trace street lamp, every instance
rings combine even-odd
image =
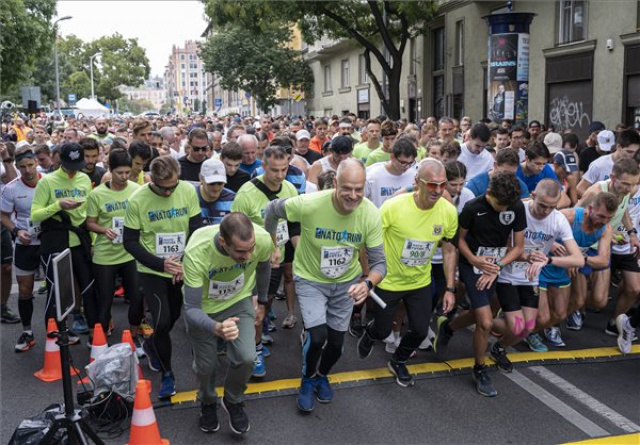
[[[101,51],[98,51],[97,53],[90,57],[90,66],[91,86],[91,98],[95,100],[94,87],[93,66],[93,59],[99,55],[101,55]]]
[[[56,108],[60,115],[60,94],[59,73],[58,59],[57,44],[57,31],[56,26],[58,22],[65,20],[71,19],[73,16],[65,16],[56,20],[53,24],[55,34],[54,49],[55,72],[56,78]]]

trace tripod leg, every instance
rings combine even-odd
[[[81,420],[74,420],[73,423],[74,438],[73,442],[71,440],[70,443],[80,443],[82,445],[89,445],[89,443],[85,437],[82,429],[82,425],[80,423]]]
[[[43,445],[48,445],[52,440],[62,425],[63,422],[60,422],[57,418],[56,420],[47,433],[43,438],[40,443]]]
[[[80,419],[80,425],[82,429],[87,435],[93,441],[95,445],[105,445],[101,438],[95,433],[91,427],[84,419]]]

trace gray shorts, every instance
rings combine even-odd
[[[336,331],[347,332],[354,304],[353,300],[347,293],[349,287],[359,282],[359,277],[351,281],[343,283],[333,283],[329,284],[314,282],[295,276],[294,277],[295,288],[305,328],[308,329],[325,324]]]

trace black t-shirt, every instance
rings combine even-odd
[[[179,179],[189,181],[195,182],[199,182],[199,176],[201,168],[203,161],[199,163],[195,163],[189,160],[188,160],[187,156],[182,156],[178,161],[181,167],[181,174]]]
[[[465,240],[473,254],[478,255],[478,248],[506,247],[509,236],[512,231],[517,232],[524,231],[527,226],[524,204],[520,201],[503,212],[496,212],[486,198],[484,194],[466,203],[459,217],[459,224],[460,228],[468,230]],[[466,258],[462,254],[459,259],[469,264]]]
[[[579,157],[579,171],[583,173],[587,171],[591,163],[600,157],[602,155],[597,151],[596,147],[588,147],[580,152]]]
[[[296,152],[296,154],[297,154],[303,158],[311,165],[316,161],[322,158],[322,154],[319,153],[313,150],[309,149],[304,155]]]
[[[227,175],[227,183],[225,187],[233,192],[237,193],[241,186],[250,180],[250,176],[244,171],[239,169],[234,176]]]
[[[90,179],[92,184],[92,188],[94,188],[100,185],[101,183],[102,178],[106,172],[107,171],[106,169],[99,166],[95,166],[94,171],[90,173],[84,172],[84,173],[88,175]]]

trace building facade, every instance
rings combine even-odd
[[[610,129],[620,122],[630,126],[640,121],[640,64],[639,1],[625,0],[613,2],[578,0],[556,1],[514,1],[512,12],[535,13],[530,29],[529,56],[529,120],[537,119],[560,130],[569,129],[584,138],[591,120],[600,120]],[[404,56],[401,90],[401,116],[414,122],[418,118],[450,116],[457,118],[467,115],[476,120],[488,116],[487,63],[489,30],[484,16],[508,12],[506,2],[451,0],[442,3],[427,32],[407,45]],[[307,92],[307,112],[314,115],[341,115],[351,111],[365,118],[383,114],[378,95],[364,72],[363,48],[349,41],[334,42],[324,41],[308,47],[306,56],[315,76],[314,90]],[[381,67],[372,59],[374,74],[381,79]]]
[[[194,112],[202,112],[211,107],[207,102],[207,93],[208,83],[204,65],[198,54],[198,42],[190,40],[185,42],[184,47],[173,46],[165,72],[164,77],[167,100],[173,103],[172,111],[176,114],[186,114]]]
[[[120,86],[119,89],[126,98],[130,100],[149,100],[153,105],[153,111],[158,112],[162,107],[167,99],[166,95],[166,91],[164,87],[164,82],[163,78],[158,77],[149,79],[142,85],[138,87]]]

